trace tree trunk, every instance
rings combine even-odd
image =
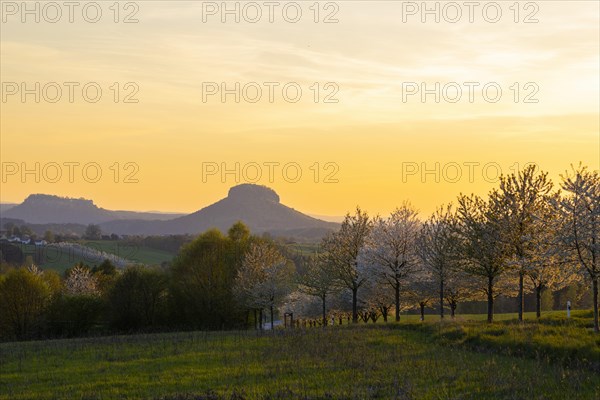
[[[541,302],[542,286],[540,285],[539,284],[536,288],[536,317],[539,319],[541,316]]]
[[[424,321],[425,317],[424,310],[425,312],[425,304],[421,302],[420,305],[421,321]]]
[[[519,321],[523,321],[524,306],[524,274],[523,272],[519,272],[519,280],[518,307],[518,319]]]
[[[256,330],[260,329],[258,327],[257,321],[258,323],[257,314],[257,310],[255,309],[253,310],[254,318],[254,324],[255,330]]]
[[[493,290],[493,277],[489,277],[488,280],[487,301],[487,322],[492,324],[493,320],[493,315],[494,311],[493,309],[494,305]]]
[[[400,285],[398,281],[399,280],[396,280],[396,284],[394,288],[395,290],[395,318],[396,322],[400,322]]]
[[[323,295],[322,298],[322,312],[323,326],[327,326],[326,306],[326,295]]]
[[[592,281],[593,296],[594,328],[594,332],[599,333],[600,331],[599,321],[598,306],[598,277],[594,277]]]
[[[261,332],[263,329],[263,311],[262,307],[259,311],[259,325]]]
[[[442,279],[440,279],[440,318],[443,319],[444,317],[444,280]]]
[[[352,289],[352,322],[354,323],[358,323],[358,319],[357,302],[357,290],[359,290],[355,287],[353,288]]]
[[[274,330],[274,320],[273,305],[270,305],[270,318],[271,326],[271,330]]]

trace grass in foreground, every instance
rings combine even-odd
[[[592,333],[592,311],[576,311],[568,321],[562,313],[550,313],[539,320],[527,319],[521,323],[516,320],[502,320],[493,324],[484,324],[471,321],[443,325],[437,328],[432,334],[443,343],[462,344],[471,349],[500,352],[504,354],[537,359],[545,359],[550,362],[558,362],[562,364],[592,370],[600,373],[600,335]]]
[[[290,331],[261,335],[251,332],[209,333],[201,332],[107,337],[101,338],[1,344],[0,399],[321,399],[339,398],[372,399],[600,399],[600,377],[595,369],[559,362],[550,357],[531,357],[527,354],[508,353],[504,347],[486,343],[485,352],[473,351],[468,339],[479,335],[484,338],[490,335],[489,330],[504,326],[510,331],[510,323],[489,327],[472,322],[465,324],[376,324]],[[592,334],[578,327],[566,327],[571,330],[577,328],[583,342]],[[510,337],[510,333],[504,332],[494,337]],[[538,340],[534,333],[531,340]]]

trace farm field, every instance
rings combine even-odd
[[[176,254],[144,246],[132,245],[122,241],[104,240],[80,240],[77,243],[88,248],[92,251],[101,251],[131,261],[132,264],[142,264],[151,266],[158,265],[164,262],[171,262]],[[75,264],[80,261],[92,265],[97,264],[98,260],[94,260],[88,255],[84,254],[66,253],[56,254],[56,250],[52,249],[46,253],[32,245],[23,246],[25,254],[41,254],[41,261],[40,266],[45,269],[54,269],[61,273]],[[296,244],[289,246],[291,251],[296,251],[302,254],[313,254],[318,245],[311,244]]]
[[[175,255],[168,252],[144,246],[140,246],[128,244],[121,241],[115,241],[103,240],[99,241],[85,240],[81,240],[80,244],[104,251],[135,262],[147,265],[159,265],[163,262],[171,262]]]
[[[556,315],[543,316],[542,322],[506,320],[489,325],[469,319],[458,322],[424,323],[406,321],[399,323],[364,324],[258,333],[253,331],[219,332],[187,332],[1,344],[0,399],[335,399],[596,399],[600,397],[600,339],[587,327],[590,323],[590,312],[577,312],[569,322]]]
[[[34,259],[39,260],[39,266],[45,269],[53,269],[61,273],[81,261],[91,266],[101,263],[103,258],[96,255],[97,252],[102,252],[127,260],[132,264],[159,265],[163,262],[169,262],[173,259],[174,254],[159,250],[143,246],[134,246],[121,241],[100,240],[96,241],[88,240],[81,240],[75,243],[81,246],[80,250],[75,251],[71,249],[59,249],[56,245],[52,244],[45,246],[22,245],[21,248],[25,255],[35,255]]]
[[[319,244],[315,243],[293,243],[295,244],[290,244],[288,245],[288,249],[292,252],[296,252],[300,254],[306,255],[315,254],[319,249]]]

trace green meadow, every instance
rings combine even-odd
[[[104,251],[132,261],[136,263],[148,265],[159,265],[163,262],[171,262],[175,255],[168,252],[144,246],[136,245],[121,241],[105,240],[81,240],[80,244]]]
[[[128,244],[122,241],[104,240],[81,240],[76,243],[93,252],[100,251],[120,257],[129,261],[133,264],[158,265],[164,262],[171,262],[175,255],[171,253],[143,246]],[[25,255],[36,255],[40,266],[44,269],[52,269],[61,273],[79,262],[91,265],[99,264],[101,261],[95,260],[88,255],[68,250],[60,250],[52,244],[44,247],[38,247],[31,245],[23,245],[22,249]]]
[[[537,322],[532,319],[522,323],[508,317],[490,325],[467,317],[441,323],[432,315],[423,324],[411,316],[398,323],[376,323],[262,332],[248,331],[222,332],[183,332],[0,344],[0,399],[364,399],[600,399],[600,336],[591,332],[591,312],[576,312],[568,322],[561,313],[551,313]]]

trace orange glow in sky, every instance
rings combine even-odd
[[[359,205],[373,214],[385,214],[407,199],[425,214],[462,193],[484,193],[493,186],[499,173],[512,173],[531,161],[550,173],[556,183],[570,164],[582,162],[594,170],[600,168],[599,3],[594,1],[540,2],[501,2],[501,18],[482,1],[469,22],[469,9],[439,8],[439,21],[418,9],[421,2],[358,1],[300,2],[301,18],[290,2],[280,2],[269,19],[269,8],[259,1],[255,7],[245,2],[230,2],[231,14],[221,9],[221,2],[187,2],[145,1],[132,8],[110,9],[112,2],[102,3],[102,17],[93,24],[94,10],[74,9],[72,24],[67,9],[62,9],[62,19],[52,24],[56,10],[40,9],[39,20],[2,3],[0,78],[2,82],[0,155],[2,163],[1,202],[20,202],[32,192],[89,198],[102,208],[191,212],[223,198],[236,183],[256,182],[276,189],[282,202],[304,212],[321,215],[341,215]]]

